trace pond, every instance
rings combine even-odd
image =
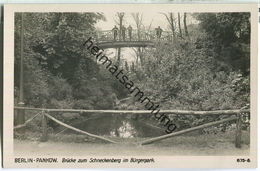
[[[153,137],[163,135],[165,134],[165,129],[161,128],[154,123],[152,123],[152,121],[148,119],[135,117],[131,116],[115,114],[116,115],[105,115],[91,118],[91,117],[85,120],[79,121],[77,121],[77,124],[69,124],[77,128],[90,133],[102,136],[120,137],[123,138],[144,137]],[[71,134],[78,134],[74,131],[70,130],[67,130],[62,133]]]

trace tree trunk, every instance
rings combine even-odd
[[[118,48],[117,51],[117,65],[120,66],[121,56],[121,48]]]
[[[184,22],[184,27],[185,35],[188,37],[189,36],[186,22],[186,17],[187,17],[186,13],[184,13],[183,24]]]
[[[121,33],[122,31],[122,25],[123,21],[124,13],[118,13],[119,21],[119,41],[121,41],[122,37]],[[118,48],[117,58],[117,62],[119,66],[120,65],[121,57],[121,48]]]
[[[139,48],[138,46],[138,54],[140,61],[140,65],[143,66],[143,54],[141,53],[143,53],[140,46]]]
[[[174,22],[174,18],[173,13],[170,13],[170,22],[172,34],[172,40],[175,36],[175,31]]]
[[[172,33],[172,41],[174,39],[175,35],[175,23],[174,14],[171,12],[167,14],[166,13],[162,13],[166,18],[169,25],[171,29]]]
[[[140,39],[145,37],[141,37],[141,28],[143,16],[139,13],[132,13],[132,16],[135,22],[137,31],[137,37],[138,41],[140,41],[142,40]],[[142,52],[143,54],[141,47],[139,47],[138,46],[137,51],[135,51],[137,58],[136,64],[138,64],[138,57],[139,59],[140,65],[142,68],[143,64],[142,66],[143,62],[143,57]]]
[[[20,70],[19,87],[19,101],[18,105],[21,107],[24,107],[24,63],[23,65],[24,61],[24,20],[23,22],[24,18],[23,13],[21,15],[21,43],[20,52],[21,56],[20,61]],[[25,122],[25,114],[24,110],[18,110],[18,118],[17,116],[18,121],[18,125],[23,125]],[[25,130],[24,129],[20,129],[19,131],[21,134],[25,132]]]
[[[178,21],[179,33],[182,38],[182,33],[180,19],[180,13],[178,13]]]

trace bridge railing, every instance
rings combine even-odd
[[[42,119],[42,132],[41,141],[47,141],[47,120],[49,119],[67,128],[91,137],[105,141],[111,143],[118,143],[114,141],[104,137],[92,134],[74,127],[67,124],[51,116],[51,113],[56,112],[70,112],[84,114],[94,114],[92,113],[101,114],[151,114],[151,111],[147,110],[93,110],[71,109],[50,109],[40,108],[18,107],[14,107],[15,110],[32,111],[37,111],[37,114],[28,119],[24,124],[14,126],[14,129],[20,129],[26,127],[26,125],[39,115]],[[223,119],[217,121],[211,122],[197,126],[183,130],[164,135],[146,140],[140,143],[142,145],[148,144],[168,138],[186,133],[197,130],[217,125],[227,122],[235,121],[236,125],[235,146],[240,149],[241,145],[242,123],[242,114],[250,114],[250,109],[244,109],[242,110],[228,110],[206,111],[196,111],[174,110],[161,110],[162,113],[169,115],[173,114],[178,115],[207,115],[205,116],[212,115],[230,115],[230,117]]]
[[[101,42],[120,41],[153,41],[160,40],[171,41],[172,39],[172,33],[168,31],[163,31],[160,37],[157,36],[155,31],[144,31],[132,30],[131,37],[127,31],[125,32],[125,36],[122,35],[122,33],[120,37],[119,32],[118,33],[115,39],[114,36],[114,32],[111,30],[105,30],[103,31],[98,31],[97,36],[98,41]]]

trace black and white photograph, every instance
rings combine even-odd
[[[122,10],[118,8],[108,10],[84,11],[65,11],[35,12],[35,10],[22,12],[17,10],[13,14],[13,55],[13,59],[12,110],[11,132],[14,163],[24,168],[30,164],[64,164],[73,163],[82,167],[90,167],[91,163],[103,165],[110,164],[115,167],[121,163],[150,165],[158,164],[155,157],[196,157],[232,156],[234,163],[244,162],[252,167],[255,144],[255,139],[252,139],[252,131],[256,132],[252,127],[256,113],[251,111],[252,81],[252,13],[248,11],[230,11],[196,12],[175,9],[171,11],[158,8],[131,11],[126,10],[127,6],[122,5]],[[80,157],[75,160],[72,156]]]

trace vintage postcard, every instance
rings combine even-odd
[[[9,168],[212,168],[257,168],[257,4],[63,4],[10,4],[4,6],[4,129],[3,153],[4,167]]]

